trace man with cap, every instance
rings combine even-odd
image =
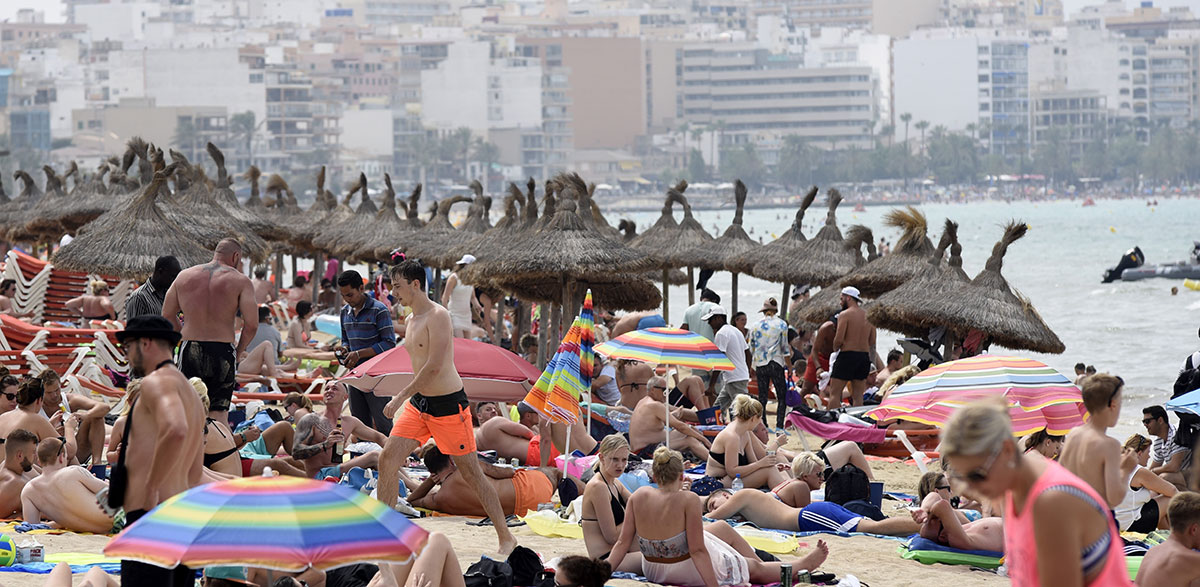
[[[341,344],[334,349],[341,363],[349,369],[369,359],[396,346],[396,336],[387,305],[364,292],[364,280],[356,270],[346,270],[337,278],[342,299],[346,302],[340,313],[341,333]],[[385,435],[391,430],[392,422],[382,412],[390,399],[349,387],[349,400],[351,415]]]
[[[833,409],[840,406],[844,396],[844,389],[849,382],[852,405],[858,406],[863,404],[863,397],[866,387],[866,380],[873,364],[878,364],[879,360],[875,350],[876,342],[876,329],[868,320],[864,311],[861,307],[861,298],[858,289],[848,285],[841,290],[841,301],[843,310],[838,314],[837,326],[833,345],[834,353],[831,357],[831,377],[828,389],[828,408]]]
[[[701,288],[699,301],[685,309],[684,324],[681,328],[701,335],[710,340],[714,340],[715,332],[703,317],[712,309],[720,304],[720,296],[708,288]],[[693,373],[699,376],[704,385],[708,386],[710,382],[710,374],[706,371],[697,371]]]
[[[729,407],[736,395],[748,392],[749,373],[746,361],[747,344],[740,331],[734,326],[728,323],[726,310],[720,306],[715,306],[701,318],[715,331],[713,342],[727,357],[734,365],[734,370],[721,372],[713,376],[709,382],[709,394],[713,392],[719,379],[721,384],[717,395],[716,404],[724,414],[728,414]]]
[[[481,314],[483,309],[475,295],[474,287],[463,283],[457,273],[470,264],[474,263],[476,259],[473,255],[464,254],[456,263],[454,272],[449,275],[446,281],[442,295],[442,305],[450,312],[455,337],[462,338],[469,338],[480,333],[482,329],[475,328],[473,324],[473,316]]]
[[[787,368],[790,351],[787,322],[778,317],[779,306],[775,298],[768,298],[760,310],[764,317],[750,326],[748,334],[750,351],[758,385],[758,399],[764,407],[763,418],[766,424],[766,407],[769,388],[773,383],[777,401],[777,428],[782,428],[787,410],[786,398],[787,394]]]
[[[128,525],[134,523],[152,509],[169,498],[200,484],[203,467],[205,414],[203,406],[193,387],[173,363],[173,351],[181,336],[167,319],[160,316],[139,316],[130,320],[124,330],[116,335],[126,354],[133,376],[141,378],[140,394],[132,401],[123,436],[117,449],[119,456],[110,488],[109,505],[123,505]],[[192,586],[193,571],[182,565],[169,569],[133,561],[121,561],[122,583],[130,585]],[[124,495],[120,495],[119,470],[123,464],[127,472]]]

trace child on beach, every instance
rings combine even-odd
[[[1059,457],[1059,463],[1069,471],[1086,482],[1102,496],[1107,507],[1112,508],[1121,503],[1127,493],[1120,477],[1121,445],[1117,440],[1107,435],[1107,430],[1117,424],[1121,409],[1123,380],[1110,374],[1098,374],[1087,378],[1082,387],[1083,403],[1090,417],[1083,425],[1076,428],[1068,434]]]
[[[1170,520],[1171,532],[1166,541],[1150,549],[1143,560],[1135,580],[1136,584],[1145,587],[1170,587],[1191,585],[1200,580],[1200,536],[1200,494],[1193,492],[1180,492],[1172,498],[1168,507],[1168,516]]]

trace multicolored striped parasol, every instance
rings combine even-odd
[[[710,341],[700,334],[680,329],[657,327],[629,332],[596,347],[594,351],[611,359],[625,359],[657,364],[681,366],[708,371],[716,370],[725,371],[734,369],[732,362]]]
[[[103,551],[106,556],[172,568],[180,564],[195,567],[218,565],[246,565],[296,573],[310,567],[323,570],[365,561],[403,562],[421,550],[429,533],[381,502],[345,486],[308,479],[281,476],[241,478],[200,486],[168,499],[113,539]]]
[[[592,296],[590,289],[585,296],[582,310],[563,339],[556,353],[547,364],[546,368],[525,398],[525,402],[551,421],[572,425],[578,423],[580,416],[580,399],[582,394],[590,389],[594,366],[594,324]]]
[[[922,372],[894,390],[878,408],[868,411],[867,415],[879,420],[899,419],[941,426],[957,408],[972,402],[991,397],[1004,397],[1009,405],[1015,434],[1019,436],[1045,429],[1052,434],[1064,434],[1083,422],[1084,411],[1080,390],[1065,376],[1037,360],[1017,357],[981,355],[934,366]]]

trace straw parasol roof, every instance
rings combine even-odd
[[[940,305],[948,292],[969,282],[970,278],[961,269],[961,248],[957,236],[958,224],[947,218],[939,244],[918,274],[900,286],[882,295],[867,309],[868,317],[875,326],[910,336],[926,337],[931,329],[943,325],[933,316],[933,308]],[[951,250],[951,259],[957,266],[941,263],[947,249]]]
[[[429,222],[421,229],[408,234],[405,239],[409,242],[405,250],[407,256],[411,258],[421,258],[427,266],[448,270],[457,258],[444,262],[445,253],[460,242],[458,232],[449,220],[449,213],[454,204],[472,201],[470,197],[463,195],[457,195],[434,203],[435,211]]]
[[[326,216],[319,225],[314,226],[315,233],[312,237],[312,245],[316,248],[335,256],[339,255],[336,251],[342,243],[342,239],[362,227],[378,210],[369,197],[367,179],[364,172],[360,172],[358,180],[352,187],[344,202],[344,206],[339,206]],[[360,206],[356,210],[351,204],[352,199],[355,194],[361,194]]]
[[[308,214],[302,214],[289,187],[282,177],[277,174],[272,175],[267,184],[267,192],[279,194],[271,207],[273,217],[278,218],[280,222],[290,227],[292,231],[289,241],[292,245],[302,250],[311,251],[318,248],[316,241],[321,233],[347,219],[355,212],[350,206],[351,198],[365,185],[365,177],[361,172],[359,180],[350,186],[347,193],[341,201],[337,202],[331,192],[325,192],[322,184],[317,190],[324,195],[315,201]],[[324,167],[318,175],[318,179],[323,179]],[[337,203],[331,208],[327,208],[332,201]],[[313,214],[314,209],[319,213]]]
[[[40,200],[25,210],[22,216],[24,220],[24,226],[18,230],[19,234],[57,239],[67,230],[62,224],[62,212],[69,206],[70,201],[63,187],[63,183],[51,166],[45,164],[42,168],[46,178],[44,194]]]
[[[982,331],[994,343],[1005,348],[1057,354],[1065,350],[1063,343],[1042,319],[1028,299],[1012,289],[1001,273],[1003,258],[1012,243],[1024,236],[1028,228],[1024,222],[1012,221],[1006,227],[1002,238],[995,246],[982,271],[969,283],[949,291],[934,310],[935,316],[952,331],[964,338],[972,330]]]
[[[651,257],[655,263],[651,268],[666,269],[693,266],[705,256],[692,251],[700,246],[710,245],[714,240],[692,216],[691,207],[683,193],[687,187],[687,181],[681,181],[678,185],[668,190],[662,211],[656,223],[631,242],[631,246]],[[684,218],[682,222],[675,222],[672,213],[672,206],[677,203],[684,209]]]
[[[506,255],[488,261],[476,262],[459,273],[466,283],[491,281],[506,289],[500,282],[515,286],[530,280],[544,280],[558,282],[561,296],[561,280],[612,282],[614,275],[645,270],[653,265],[653,261],[644,254],[604,235],[587,224],[576,212],[576,199],[586,192],[586,185],[574,174],[561,174],[555,178],[567,196],[575,194],[576,198],[564,197],[558,205],[554,217],[540,230],[531,234],[527,233],[516,241]]]
[[[385,224],[383,229],[378,233],[371,235],[371,239],[364,244],[373,248],[372,254],[373,258],[381,260],[389,260],[392,253],[397,250],[403,251],[405,238],[423,225],[419,218],[418,202],[422,191],[422,184],[416,184],[408,199],[408,204],[394,197],[395,192],[391,187],[390,176],[385,173],[385,182],[392,195],[393,207],[391,214],[397,217],[395,224]],[[386,206],[380,210],[380,215],[387,215]],[[365,250],[359,254],[366,256]]]
[[[244,178],[250,182],[251,187],[251,191],[250,195],[245,203],[245,207],[253,209],[260,210],[265,207],[260,195],[260,180],[262,173],[260,169],[252,164],[244,174]]]
[[[106,161],[100,164],[96,172],[87,181],[81,182],[77,175],[75,188],[70,192],[68,201],[61,212],[63,225],[67,228],[69,232],[73,232],[105,212],[111,207],[116,199],[109,194],[109,188],[104,181],[105,176],[112,170],[112,166]]]
[[[157,258],[162,255],[174,255],[184,267],[202,263],[211,258],[211,253],[187,235],[183,228],[165,216],[155,202],[160,189],[176,168],[173,164],[155,174],[155,178],[134,197],[120,203],[88,225],[89,229],[58,250],[51,259],[55,267],[69,271],[92,272],[126,278],[144,278],[152,272]]]
[[[633,274],[613,274],[607,277],[580,282],[577,291],[582,292],[589,288],[592,292],[594,305],[609,310],[638,311],[657,309],[661,304],[661,294],[651,281]],[[497,287],[507,291],[517,298],[537,303],[549,303],[558,304],[562,302],[562,282],[555,278],[543,278],[500,283],[492,282]]]
[[[458,258],[466,254],[470,254],[476,257],[477,262],[487,260],[506,255],[512,243],[517,240],[522,232],[522,209],[525,204],[525,196],[515,184],[509,183],[509,193],[504,200],[504,215],[496,224],[468,242],[453,248],[448,255]]]
[[[382,201],[378,209],[364,219],[364,208],[370,201],[364,192],[364,200],[351,222],[346,225],[352,229],[357,225],[357,230],[343,233],[340,244],[333,251],[335,255],[357,260],[372,261],[387,258],[386,254],[381,257],[376,254],[377,249],[381,248],[381,243],[386,242],[395,243],[398,234],[405,230],[401,225],[400,217],[396,210],[396,194],[391,182],[390,175],[385,173],[385,188]]]
[[[29,173],[23,170],[14,171],[14,180],[21,182],[22,187],[19,193],[10,202],[6,207],[5,240],[16,242],[37,239],[37,234],[30,234],[24,230],[28,212],[37,205],[43,197],[43,193]]]
[[[840,310],[840,292],[842,287],[855,284],[850,277],[855,273],[852,271],[832,284],[827,284],[817,293],[811,296],[798,310],[795,316],[799,322],[804,322],[818,325],[826,320],[834,313]],[[853,253],[861,262],[862,256],[860,251],[864,245],[867,250],[867,260],[874,263],[879,257],[874,243],[872,230],[862,225],[853,225],[846,231],[845,248],[853,249]]]
[[[270,246],[250,230],[249,226],[234,218],[218,204],[202,168],[192,166],[181,154],[173,153],[173,164],[175,168],[173,176],[181,188],[170,198],[159,198],[156,203],[166,216],[181,227],[205,248],[212,249],[224,238],[236,238],[241,243],[247,258],[259,263],[270,253]]]
[[[207,151],[217,168],[217,179],[212,187],[217,202],[227,213],[246,225],[257,235],[265,240],[276,241],[286,240],[288,232],[285,228],[265,218],[256,211],[243,206],[239,203],[232,189],[233,177],[227,171],[223,154],[211,141],[206,147]],[[258,199],[258,178],[262,174],[256,167],[250,167],[255,173],[251,198]]]
[[[828,210],[825,224],[813,238],[796,246],[792,254],[766,256],[754,268],[753,275],[764,280],[789,283],[811,283],[819,285],[829,285],[864,262],[857,246],[848,246],[836,224],[836,209],[843,199],[839,191],[831,188],[828,193]]]
[[[704,245],[693,251],[698,261],[695,265],[703,269],[717,271],[726,270],[726,264],[744,254],[760,249],[763,245],[749,237],[743,227],[743,220],[744,208],[747,197],[747,189],[743,181],[738,178],[735,182],[735,214],[732,222],[722,235],[710,243]]]
[[[627,219],[623,219],[619,221],[617,229],[623,243],[630,244],[637,236],[636,224],[632,221]],[[668,285],[686,285],[690,283],[687,273],[677,268],[666,270],[667,281]],[[638,276],[652,281],[658,283],[662,282],[664,272],[661,270],[652,270],[645,272],[641,272],[637,274]]]
[[[784,233],[773,241],[757,249],[748,251],[726,262],[725,267],[729,271],[754,275],[754,267],[764,259],[789,256],[793,254],[799,244],[807,240],[802,231],[802,224],[806,210],[814,201],[818,191],[817,186],[812,186],[803,199],[790,228]]]
[[[902,229],[903,233],[889,254],[881,257],[853,271],[847,278],[853,277],[853,285],[858,288],[863,295],[869,297],[878,297],[906,282],[927,267],[929,259],[936,249],[927,236],[927,221],[924,215],[914,207],[893,210],[885,216],[885,226]]]

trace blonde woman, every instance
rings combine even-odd
[[[857,444],[850,442],[842,442],[815,452],[802,452],[793,459],[791,465],[792,478],[772,488],[771,492],[782,502],[794,508],[803,508],[811,503],[811,491],[821,488],[825,480],[832,471],[839,469],[847,464],[851,464],[864,471],[870,481],[874,481],[873,472]]]
[[[652,471],[657,488],[648,487],[640,489],[631,496],[620,536],[607,558],[613,568],[620,568],[635,539],[643,559],[642,574],[654,583],[689,586],[745,585],[752,582],[758,584],[779,580],[781,562],[763,563],[744,540],[730,541],[702,524],[700,497],[689,491],[682,491],[683,475],[683,460],[680,452],[660,447],[654,453]],[[823,563],[828,553],[828,547],[821,540],[816,551],[801,559],[785,562],[793,565],[794,571],[813,570]]]
[[[92,320],[115,320],[117,317],[114,306],[108,296],[108,284],[102,280],[93,280],[89,284],[87,293],[67,301],[65,305],[68,310],[81,316],[81,326],[86,327]]]
[[[778,469],[780,461],[774,454],[768,455],[766,447],[753,432],[762,420],[763,406],[757,399],[745,394],[737,395],[731,405],[732,420],[712,442],[706,468],[706,475],[718,479],[728,488],[739,474],[745,488],[775,487],[787,480],[786,475]]]
[[[607,435],[599,444],[596,473],[587,484],[583,493],[582,526],[588,556],[605,559],[619,538],[626,515],[626,508],[632,493],[617,478],[623,474],[628,463],[630,453],[628,441],[620,434]],[[626,555],[618,571],[640,573],[642,564],[641,553],[635,550]]]
[[[1006,406],[998,402],[976,404],[958,409],[942,431],[941,453],[951,476],[966,482],[972,491],[991,499],[1003,499],[1005,504],[1004,531],[1008,573],[1014,585],[1068,587],[1130,585],[1121,539],[1104,499],[1088,484],[1058,464],[1035,452],[1025,453],[1018,449]]]

